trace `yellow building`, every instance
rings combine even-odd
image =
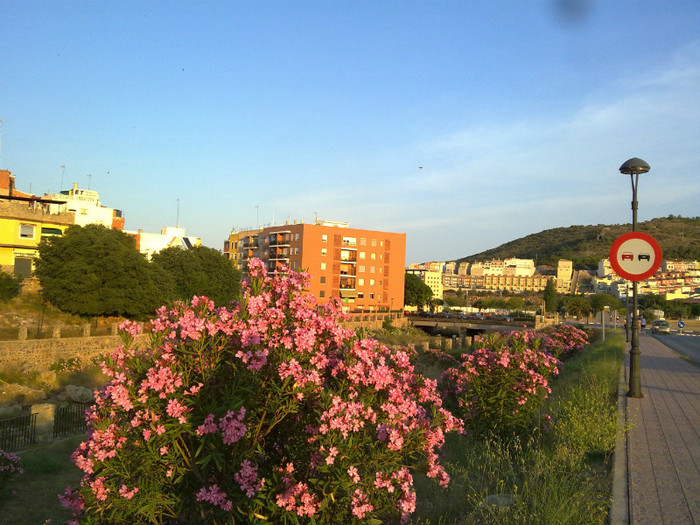
[[[17,276],[26,277],[30,276],[33,268],[33,261],[38,255],[38,245],[43,238],[62,234],[74,221],[74,212],[52,214],[48,212],[49,203],[39,198],[25,198],[11,197],[0,195],[0,268]]]

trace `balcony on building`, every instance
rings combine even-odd
[[[357,249],[352,249],[342,248],[340,255],[340,260],[346,263],[350,263],[355,264],[357,261]]]
[[[275,232],[267,236],[268,244],[271,246],[289,246],[291,238],[291,231],[285,231]]]

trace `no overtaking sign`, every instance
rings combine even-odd
[[[648,234],[640,232],[630,232],[617,238],[610,249],[610,263],[616,273],[627,280],[634,281],[645,280],[654,274],[660,266],[662,261],[662,251],[657,241]]]

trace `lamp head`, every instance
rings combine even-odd
[[[650,171],[650,167],[648,163],[641,159],[636,157],[630,159],[623,163],[619,170],[623,174],[636,174],[645,173]]]

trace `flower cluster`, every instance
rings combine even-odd
[[[541,405],[550,392],[549,380],[559,372],[559,361],[543,347],[541,337],[534,331],[525,330],[504,335],[493,334],[486,338],[476,338],[476,348],[470,355],[464,355],[460,367],[446,370],[443,374],[442,384],[447,396],[455,400],[459,411],[472,426],[479,430],[503,432],[509,432],[521,427],[529,422],[533,414]]]
[[[139,348],[133,341],[140,328],[130,322],[122,325],[124,343],[103,361],[103,369],[112,381],[98,393],[88,416],[89,436],[74,454],[74,462],[86,473],[78,491],[69,491],[62,499],[84,523],[140,521],[147,511],[151,521],[259,522],[338,523],[400,519],[405,522],[416,507],[411,470],[421,467],[443,487],[450,479],[438,459],[446,431],[461,431],[463,423],[443,407],[436,383],[415,372],[409,352],[380,345],[376,340],[360,339],[342,324],[345,318],[337,302],[318,304],[313,296],[301,292],[308,284],[308,275],[287,270],[268,277],[262,262],[252,259],[241,303],[218,309],[207,298],[195,297],[190,303],[161,308],[150,325],[150,342]]]
[[[571,325],[565,324],[559,324],[546,327],[539,332],[543,335],[543,345],[551,354],[560,359],[565,359],[577,353],[581,352],[588,343],[588,334],[584,331]]]

